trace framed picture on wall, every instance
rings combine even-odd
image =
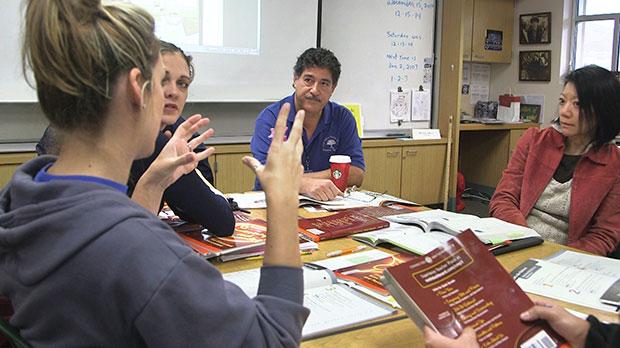
[[[542,105],[532,104],[520,104],[520,117],[523,122],[527,122],[538,123],[540,118],[541,106]]]
[[[550,11],[545,13],[526,14],[520,15],[520,28],[519,39],[520,44],[546,44],[551,42],[551,15]]]
[[[542,51],[519,51],[519,81],[550,81],[551,73],[551,50],[546,50]]]

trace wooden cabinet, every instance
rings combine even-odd
[[[363,148],[366,168],[364,177],[363,188],[372,191],[390,194],[399,197],[401,193],[401,160],[402,146],[390,146],[388,147],[371,147]]]
[[[362,145],[364,151],[366,167],[363,188],[369,190],[377,192],[383,192],[422,204],[433,204],[443,202],[442,191],[445,173],[446,139],[431,141],[417,141],[415,145],[406,145],[402,141],[390,140],[364,140]]]
[[[463,61],[471,61],[472,47],[472,34],[474,14],[474,0],[463,0],[463,11],[462,15],[463,31],[463,44],[462,42],[463,50]]]
[[[490,63],[511,63],[512,55],[513,28],[514,18],[514,9],[513,0],[465,0],[463,4],[463,60],[468,61]],[[501,49],[492,49],[493,45],[489,46],[489,42],[494,35],[501,33]]]
[[[241,193],[253,190],[254,184],[255,176],[252,170],[245,166],[242,162],[243,156],[252,156],[249,144],[227,144],[225,145],[216,145],[216,153],[209,158],[210,164],[214,173],[215,187],[223,193]]]
[[[366,169],[362,188],[377,192],[383,192],[422,204],[429,204],[440,203],[444,200],[442,194],[443,190],[446,149],[447,139],[406,142],[390,139],[368,139],[363,141],[362,145],[365,157]],[[249,144],[224,144],[216,146],[216,153],[208,158],[214,173],[215,187],[222,192],[227,193],[251,191],[254,186],[255,174],[242,163],[241,159],[245,156],[251,156]],[[34,153],[9,153],[0,155],[0,185],[4,186],[11,177],[15,169],[22,163],[37,155]]]
[[[15,170],[23,163],[37,156],[35,152],[21,152],[19,153],[6,153],[0,154],[0,189],[4,187],[11,178]]]
[[[443,202],[442,189],[444,181],[445,169],[446,144],[439,145],[430,145],[408,146],[403,146],[403,153],[401,183],[401,197],[422,204],[431,204]]]

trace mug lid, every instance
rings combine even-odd
[[[346,155],[333,155],[331,156],[330,157],[330,163],[350,163],[351,161],[350,156]]]

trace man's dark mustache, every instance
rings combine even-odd
[[[311,94],[308,94],[304,97],[309,100],[313,100],[319,102],[321,102],[321,99],[318,97]]]

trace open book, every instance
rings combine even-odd
[[[362,280],[358,282],[353,281],[344,277],[339,277],[339,271],[371,263],[392,257],[392,254],[378,249],[373,249],[369,250],[315,261],[311,263],[304,263],[305,267],[309,267],[315,269],[329,269],[338,277],[340,282],[346,283],[353,288],[370,296],[388,304],[393,307],[401,307],[388,292],[384,288],[382,283],[376,279],[379,283],[373,282],[367,282]],[[378,286],[382,289],[379,291],[375,290]],[[360,272],[360,277],[364,277]]]
[[[347,192],[344,196],[338,196],[332,200],[328,201],[320,201],[304,195],[299,195],[299,206],[312,205],[318,205],[327,210],[337,210],[373,206],[382,206],[392,204],[401,204],[407,206],[418,206],[420,205],[394,196],[363,190],[355,190],[351,192]],[[236,201],[240,208],[247,209],[255,209],[266,208],[266,201],[264,192],[251,192],[253,193],[235,194],[229,194],[228,197],[232,198]]]
[[[618,288],[620,277],[620,260],[599,256],[565,250],[563,250],[545,259],[530,259],[513,270],[511,274],[522,289],[527,292],[606,311],[615,312],[620,304],[620,292]]]
[[[391,222],[389,227],[379,230],[361,233],[353,234],[350,237],[355,240],[371,245],[375,247],[382,246],[400,251],[404,251],[416,254],[422,255],[438,247],[442,243],[452,238],[452,235],[442,232],[426,232],[417,226],[412,226]]]
[[[423,256],[415,256],[413,260],[385,270],[382,280],[386,287],[420,329],[425,325],[446,336],[454,338],[459,336],[466,326],[472,327],[476,332],[481,347],[553,347],[562,342],[561,337],[556,334],[544,320],[527,323],[520,320],[520,313],[532,307],[533,303],[501,265],[472,232],[468,230],[456,236],[440,247]]]
[[[231,236],[225,237],[218,237],[210,235],[203,230],[201,226],[193,224],[180,225],[173,228],[186,243],[189,246],[204,259],[217,258],[221,261],[226,261],[236,259],[233,255],[241,254],[241,257],[253,256],[262,254],[266,240],[267,226],[266,221],[259,219],[254,219],[247,221],[241,221],[237,220],[235,224],[235,230]],[[300,250],[318,249],[318,246],[306,236],[300,233]]]
[[[389,255],[379,259],[364,262],[359,264],[341,268],[334,270],[335,275],[341,279],[353,282],[357,284],[365,287],[382,295],[389,295],[389,291],[384,286],[380,279],[382,276],[385,269],[407,262],[414,258],[413,254],[404,253],[403,254]]]
[[[304,305],[311,311],[302,331],[303,339],[313,338],[336,330],[351,327],[355,325],[394,314],[396,310],[370,298],[352,289],[347,285],[339,283],[333,273],[329,269],[319,270],[312,270],[304,268]],[[256,297],[260,275],[260,269],[256,268],[248,270],[223,274],[224,279],[236,284],[250,297]]]
[[[513,240],[531,237],[540,237],[540,235],[533,229],[518,225],[512,224],[496,218],[490,217],[481,218],[474,215],[457,213],[436,209],[438,210],[431,210],[384,217],[385,220],[398,223],[417,226],[426,232],[440,231],[453,235],[455,235],[470,228],[479,239],[485,243],[495,243],[506,240]]]

